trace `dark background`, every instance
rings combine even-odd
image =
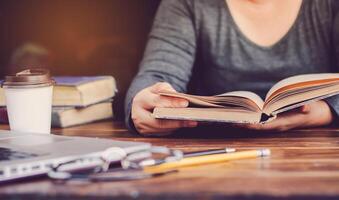
[[[115,99],[114,108],[117,118],[122,118],[123,99],[131,80],[137,71],[143,52],[156,10],[161,0],[45,0],[0,0],[0,75],[2,79],[5,74],[29,67],[48,67],[53,75],[113,75],[117,81],[119,93]],[[40,48],[39,53],[29,52],[32,46]]]

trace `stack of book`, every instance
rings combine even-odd
[[[54,77],[56,84],[53,91],[52,127],[68,127],[92,122],[112,118],[113,114],[112,104],[113,98],[117,90],[115,79],[110,76],[102,76],[80,77],[62,76],[64,77]],[[0,121],[3,123],[8,123],[4,91],[1,87],[0,89]]]

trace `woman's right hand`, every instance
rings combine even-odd
[[[176,92],[171,85],[165,82],[160,82],[142,90],[134,97],[132,102],[131,117],[133,121],[134,125],[138,132],[144,135],[165,135],[169,134],[175,130],[186,127],[196,127],[198,122],[194,121],[165,120],[155,119],[152,115],[153,110],[155,107],[159,107],[180,108],[187,107],[189,103],[187,100],[178,98],[168,97],[162,96],[158,94],[161,92]]]

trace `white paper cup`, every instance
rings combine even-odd
[[[46,71],[29,70],[29,74],[26,69],[26,73],[20,72],[14,78],[5,80],[4,85],[5,94],[8,117],[9,119],[10,129],[14,131],[25,132],[44,133],[49,134],[51,130],[51,111],[52,107],[53,85],[54,82],[49,78],[49,72],[47,78],[40,74],[46,74]],[[26,76],[24,80],[19,79],[19,81],[15,79],[21,74],[21,76]],[[33,76],[41,76],[41,81],[36,77],[32,79]]]

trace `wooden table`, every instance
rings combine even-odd
[[[228,128],[207,128],[201,131],[192,131],[167,138],[143,138],[130,134],[120,122],[102,122],[97,123],[65,129],[55,129],[53,133],[70,136],[74,135],[78,136],[99,137],[131,141],[149,142],[155,145],[164,145],[169,147],[186,151],[211,149],[225,147],[233,147],[240,150],[261,148],[266,147],[272,149],[272,157],[264,159],[254,159],[234,161],[226,163],[184,169],[177,173],[162,177],[147,180],[124,182],[96,183],[76,185],[72,184],[56,184],[44,178],[30,182],[25,182],[6,185],[2,185],[0,189],[0,197],[8,199],[118,199],[132,199],[136,198],[153,199],[188,199],[192,198],[207,199],[268,199],[272,198],[279,199],[297,199],[301,198],[314,199],[339,199],[339,129],[329,128],[291,131],[283,133],[260,133],[246,132]],[[0,126],[0,129],[7,129],[7,126]]]

